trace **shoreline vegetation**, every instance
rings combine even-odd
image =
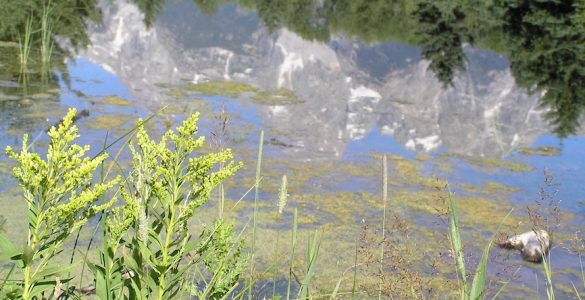
[[[241,167],[221,140],[228,122],[227,116],[218,116],[219,125],[212,141],[215,151],[202,156],[196,153],[206,140],[197,136],[199,114],[193,114],[174,130],[167,131],[158,141],[151,139],[144,127],[151,119],[141,120],[126,135],[128,139],[115,141],[123,145],[113,159],[105,152],[114,143],[104,143],[103,150],[93,157],[88,157],[89,146],[79,146],[74,142],[80,135],[73,121],[77,112],[71,108],[63,120],[47,132],[51,139],[46,158],[30,150],[35,148],[25,134],[21,150],[6,149],[7,155],[18,163],[12,172],[20,184],[28,209],[27,242],[21,247],[0,234],[0,297],[4,299],[75,299],[89,294],[100,299],[256,299],[261,296],[271,299],[332,299],[393,298],[425,299],[444,298],[477,299],[497,298],[514,278],[494,280],[488,276],[492,245],[502,238],[501,233],[512,210],[502,217],[496,230],[481,244],[485,244],[479,261],[471,260],[461,228],[457,201],[447,185],[439,186],[441,209],[436,214],[444,221],[438,225],[446,229],[446,233],[435,232],[447,242],[433,252],[449,253],[435,258],[422,248],[410,245],[406,220],[388,206],[388,158],[383,156],[381,208],[383,213],[381,224],[368,224],[364,220],[362,229],[356,232],[354,250],[339,258],[352,265],[341,273],[332,288],[321,287],[318,278],[328,267],[319,265],[319,255],[336,249],[325,248],[326,226],[301,234],[297,207],[289,207],[287,174],[283,174],[271,222],[281,223],[283,214],[291,215],[290,227],[267,243],[259,224],[258,190],[262,183],[263,132],[260,137],[254,185],[247,192],[255,190],[254,211],[247,225],[237,226],[229,213],[231,202],[225,199],[224,180],[234,175]],[[549,215],[542,206],[527,211],[534,230],[554,231],[554,224],[560,224],[560,210],[553,205]],[[550,253],[543,258],[542,268],[547,299],[556,299]],[[200,219],[207,202],[216,208],[217,216],[207,216],[210,222],[203,226],[194,226],[193,220]],[[130,151],[132,159],[131,166],[123,166],[116,161],[122,151]],[[571,281],[575,297],[580,297],[580,290],[585,287],[585,276],[581,273],[582,285]],[[78,242],[81,231],[93,232],[85,248]],[[542,200],[554,201],[544,187],[541,191]],[[547,187],[552,185],[552,176],[545,174]],[[289,245],[287,252],[279,253],[282,243]],[[421,270],[421,259],[431,263]],[[74,240],[72,251],[64,246]],[[69,264],[62,264],[63,257],[69,257]]]

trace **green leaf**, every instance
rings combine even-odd
[[[22,253],[22,252],[17,249],[12,242],[2,235],[0,235],[0,248],[2,249],[3,255],[0,256],[0,263],[9,259],[13,260],[17,260],[15,258],[23,254]]]
[[[51,277],[56,275],[63,274],[72,270],[77,267],[78,267],[78,263],[74,263],[69,265],[63,266],[58,266],[46,267],[41,271],[36,274],[32,277],[32,281],[40,281],[46,277]]]
[[[146,276],[142,277],[143,280],[152,291],[154,291],[158,290],[159,285],[158,284],[152,277],[153,276]]]
[[[475,300],[482,299],[484,295],[485,282],[486,276],[486,271],[487,261],[492,243],[491,239],[488,244],[484,249],[481,259],[477,267],[476,272],[474,276],[470,292],[470,299]]]
[[[0,246],[5,254],[9,254],[15,252],[17,252],[17,249],[12,242],[2,235],[0,235]]]
[[[469,296],[471,300],[483,299],[485,292],[486,271],[487,267],[487,261],[489,256],[489,252],[494,240],[496,235],[500,230],[500,228],[509,215],[511,214],[512,210],[503,218],[495,232],[490,239],[483,252],[482,257],[477,267],[473,280],[472,285]]]
[[[35,283],[31,290],[30,295],[31,299],[43,293],[54,289],[56,285],[56,280],[46,280],[44,281],[40,281]],[[65,279],[61,279],[60,281],[61,283],[65,283],[69,282],[72,278],[67,278]]]
[[[463,254],[458,222],[458,218],[456,205],[449,187],[448,188],[448,195],[450,207],[450,212],[451,216],[450,221],[450,235],[453,249],[455,256],[457,267],[458,273],[460,277],[459,282],[461,286],[462,290],[461,298],[464,299],[467,295],[467,283],[465,265],[464,256]]]

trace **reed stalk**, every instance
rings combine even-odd
[[[43,67],[46,68],[50,65],[51,58],[54,46],[54,42],[52,37],[53,31],[52,33],[53,28],[51,22],[51,0],[45,5],[43,6],[43,10],[41,18],[41,46],[40,50],[41,56],[41,62]]]

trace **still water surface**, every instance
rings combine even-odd
[[[103,25],[89,25],[89,46],[67,60],[63,68],[54,72],[56,88],[44,89],[33,79],[27,92],[16,78],[5,77],[0,82],[0,147],[19,145],[23,132],[37,138],[39,149],[46,147],[45,129],[59,120],[70,106],[91,113],[79,122],[82,143],[90,143],[96,150],[108,134],[110,140],[130,129],[138,117],[144,118],[169,105],[152,124],[159,132],[176,125],[190,112],[201,111],[200,132],[209,137],[216,123],[215,117],[222,106],[231,117],[225,142],[247,166],[230,186],[229,196],[238,199],[251,185],[259,132],[265,129],[265,186],[261,195],[268,214],[274,201],[280,176],[286,173],[291,183],[291,207],[299,207],[310,218],[302,225],[307,229],[329,224],[357,234],[364,222],[375,226],[381,219],[380,205],[361,198],[378,198],[381,193],[381,154],[391,155],[391,199],[412,203],[396,208],[412,225],[438,230],[434,224],[438,219],[425,205],[435,179],[448,180],[460,198],[465,235],[477,240],[467,242],[476,262],[481,247],[510,207],[514,207],[515,231],[531,228],[524,207],[540,200],[539,191],[544,185],[544,169],[552,173],[558,186],[547,187],[567,216],[556,229],[559,237],[553,252],[553,266],[558,267],[562,291],[567,291],[569,280],[577,280],[578,258],[567,250],[573,233],[581,227],[585,206],[585,137],[581,129],[561,140],[555,134],[555,128],[542,117],[548,109],[538,105],[543,92],[531,93],[517,85],[506,56],[464,43],[462,48],[467,60],[465,70],[455,74],[451,85],[445,86],[431,70],[420,48],[405,42],[365,42],[336,33],[326,42],[308,40],[286,27],[270,32],[254,10],[242,8],[235,4],[219,5],[213,15],[206,14],[190,1],[169,1],[149,28],[143,23],[144,13],[133,3],[119,1],[104,6]],[[516,295],[532,294],[525,289],[544,285],[533,278],[542,274],[538,266],[525,264],[507,292]],[[196,83],[236,82],[259,89],[240,93],[224,87],[203,91],[192,88]],[[0,191],[6,195],[14,193],[16,183],[2,167],[0,175]],[[560,150],[552,155],[527,154],[525,150],[546,146]],[[344,236],[350,250],[355,236],[330,230],[331,240]],[[12,216],[13,210],[2,210],[9,228],[21,222]],[[236,214],[243,224],[250,217],[250,209],[244,208]],[[286,95],[263,96],[262,91],[286,91]],[[3,207],[12,206],[13,198],[1,198]],[[347,206],[341,197],[355,199],[353,206]],[[8,158],[1,156],[0,165],[9,167]],[[322,252],[336,252],[333,246]],[[498,272],[498,267],[492,267],[492,276]]]

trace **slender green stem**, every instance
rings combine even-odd
[[[353,277],[351,296],[352,299],[355,299],[356,286],[357,280],[357,270],[358,264],[357,266],[358,258],[358,240],[356,237],[355,244],[355,252],[354,256]]]
[[[248,299],[252,299],[253,280],[252,279],[254,268],[254,257],[256,242],[257,215],[257,208],[259,196],[259,185],[261,173],[261,166],[263,147],[264,135],[264,131],[261,131],[259,141],[257,163],[256,167],[255,186],[255,192],[254,205],[253,220],[252,241],[252,245],[251,249],[252,255],[250,266],[251,271],[250,274],[250,283],[248,287]]]
[[[278,272],[277,273],[278,267],[278,261],[279,263],[278,254],[278,249],[279,243],[280,231],[277,232],[276,241],[276,245],[274,249],[274,259],[275,257],[274,265],[273,280],[272,299],[275,299],[276,293],[276,280]]]
[[[293,225],[291,237],[291,252],[289,270],[289,274],[287,288],[286,299],[289,300],[290,298],[291,285],[292,281],[293,273],[293,265],[294,261],[295,251],[297,240],[298,217],[298,215],[297,208],[294,209],[293,220]]]
[[[383,274],[384,261],[385,243],[385,231],[386,215],[386,211],[387,193],[388,195],[387,186],[388,179],[387,166],[387,158],[385,154],[383,157],[383,198],[382,196],[383,204],[383,211],[382,234],[382,238],[380,258],[380,264],[379,268],[380,274]],[[382,298],[383,281],[383,277],[380,275],[380,279],[378,291],[378,299]]]

